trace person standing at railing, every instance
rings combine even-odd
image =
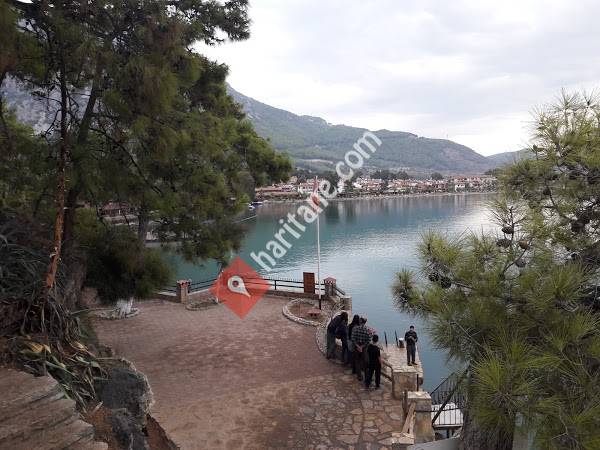
[[[409,329],[405,334],[405,338],[407,353],[407,365],[418,365],[415,361],[416,355],[416,344],[418,340],[417,334],[413,325],[411,325]]]
[[[342,347],[341,361],[345,365],[349,361],[348,338],[348,319],[341,321],[336,330],[336,338],[340,339]]]
[[[344,320],[347,324],[348,318],[348,313],[344,311],[338,315],[331,320],[327,328],[327,345],[326,356],[328,360],[335,356],[336,342],[336,334],[339,326]]]
[[[363,381],[363,373],[366,367],[365,361],[366,357],[366,346],[371,342],[371,333],[366,325],[367,320],[365,317],[361,317],[359,321],[359,325],[354,327],[352,333],[352,337],[351,337],[354,348],[354,352],[353,354],[356,367],[357,377],[359,381]]]
[[[378,344],[379,338],[377,334],[373,334],[372,341],[369,345],[368,343],[366,350],[368,357],[369,362],[366,370],[365,385],[366,389],[369,389],[373,378],[373,374],[375,374],[375,389],[379,389],[380,385],[382,363],[381,358],[381,352],[380,348]]]
[[[352,374],[356,374],[356,367],[354,355],[355,349],[354,351],[354,346],[351,339],[352,335],[353,328],[359,325],[359,321],[360,319],[359,315],[354,315],[352,321],[348,327],[348,362],[352,368]]]

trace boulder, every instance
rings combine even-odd
[[[126,409],[117,409],[119,410],[114,410],[111,419],[111,424],[113,433],[120,447],[125,450],[150,450],[147,440],[141,425],[131,413]]]
[[[96,387],[98,395],[104,406],[110,409],[125,409],[144,427],[146,423],[146,417],[150,410],[151,405],[153,401],[153,396],[146,376],[142,373],[132,368],[118,367],[110,370],[108,379],[104,380],[98,382]]]

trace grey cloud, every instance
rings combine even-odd
[[[243,51],[220,48],[210,53],[231,65],[234,87],[244,92],[244,86],[235,85],[236,78],[263,96],[257,99],[292,111],[321,116],[332,122],[367,120],[375,114],[416,117],[409,130],[421,134],[420,130],[451,130],[469,123],[480,128],[470,130],[484,141],[486,134],[490,134],[490,146],[501,150],[502,144],[489,128],[500,117],[519,117],[558,94],[561,88],[594,87],[600,80],[600,56],[597,51],[600,31],[595,22],[600,15],[600,1],[517,1],[497,2],[457,0],[452,2],[428,0],[415,2],[392,0],[323,0],[257,1],[253,2],[252,14],[256,14],[256,27],[263,27],[262,33],[273,28],[274,36],[244,43]],[[352,88],[346,100],[331,102],[323,94],[311,98],[310,85],[297,81],[299,74],[325,86],[346,85]],[[507,148],[527,138],[520,121],[505,139]],[[288,93],[270,94],[270,84],[275,79],[283,83],[288,77],[295,80]],[[268,67],[268,75],[249,64],[248,51]],[[277,25],[261,19],[266,12],[275,13]],[[289,44],[285,52],[277,51],[278,43],[283,36]],[[305,105],[293,104],[298,98],[311,99],[310,112]]]

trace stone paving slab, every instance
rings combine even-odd
[[[142,313],[136,317],[120,321],[96,321],[96,328],[101,342],[112,347],[117,354],[130,360],[147,375],[155,396],[153,415],[174,441],[183,449],[309,449],[352,448],[369,449],[390,448],[391,431],[399,431],[403,426],[401,403],[391,398],[390,385],[386,381],[380,390],[367,391],[346,369],[325,359],[315,346],[315,328],[294,324],[282,315],[282,308],[288,300],[268,297],[260,301],[242,321],[222,304],[202,311],[190,311],[178,304],[156,301],[137,304]]]

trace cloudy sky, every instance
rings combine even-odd
[[[330,122],[370,128],[408,131],[427,137],[450,138],[485,155],[522,148],[528,141],[528,129],[534,108],[552,101],[562,90],[593,89],[600,86],[600,0],[561,1],[551,0],[412,0],[251,0],[252,36],[248,41],[198,49],[213,59],[227,63],[231,70],[229,81],[236,90],[265,103],[297,113],[323,117]]]

